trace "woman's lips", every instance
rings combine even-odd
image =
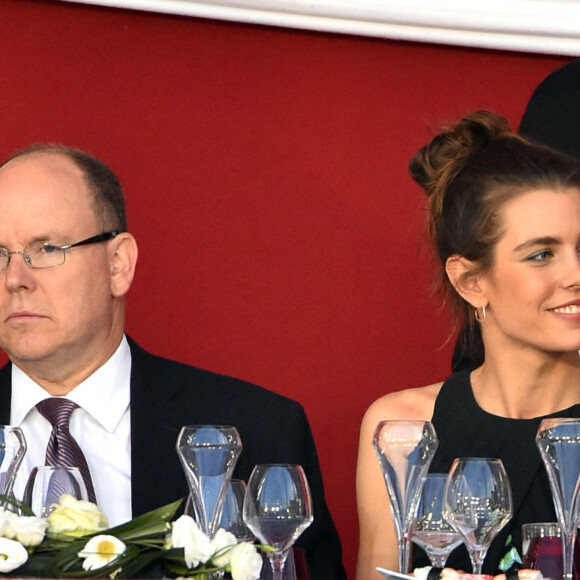
[[[580,301],[576,300],[577,301],[572,301],[550,309],[553,312],[561,314],[576,314],[580,313]]]

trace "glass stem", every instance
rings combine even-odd
[[[398,543],[399,567],[399,571],[404,574],[409,574],[410,562],[410,547],[409,534],[405,533]]]
[[[427,548],[426,552],[430,560],[432,567],[437,568],[444,568],[449,555],[449,552],[446,550],[442,552],[438,550],[428,550]]]
[[[283,552],[275,552],[267,553],[271,564],[273,576],[272,575],[273,580],[282,580],[285,565],[288,554],[288,551]]]
[[[485,557],[487,552],[487,548],[481,549],[470,549],[470,557],[472,565],[472,573],[478,575],[482,574],[482,568]]]
[[[574,525],[571,533],[562,533],[563,561],[563,580],[573,580],[574,553],[577,531]]]

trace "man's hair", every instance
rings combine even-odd
[[[0,165],[0,169],[13,160],[34,154],[57,154],[62,155],[69,159],[83,172],[86,183],[93,197],[93,209],[98,222],[103,231],[115,230],[120,232],[127,231],[128,227],[125,208],[125,202],[120,181],[114,172],[104,163],[90,154],[79,149],[58,144],[48,144],[38,143],[17,151],[11,155]]]

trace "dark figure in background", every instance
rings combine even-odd
[[[533,93],[522,118],[518,133],[532,141],[546,145],[580,159],[580,60],[576,60],[556,70],[543,80]],[[482,356],[473,345],[481,344],[479,325],[472,328],[463,327],[459,334],[452,360],[452,372],[468,369],[472,369],[481,364]]]

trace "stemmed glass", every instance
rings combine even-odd
[[[474,574],[481,574],[483,562],[492,541],[513,515],[513,502],[508,478],[501,460],[493,458],[457,458],[453,463],[445,486],[443,516],[462,537],[469,553]]]
[[[411,540],[425,550],[434,568],[443,568],[451,552],[463,542],[462,537],[443,517],[443,505],[445,485],[447,480],[447,474],[428,474],[424,482],[416,520],[413,527]]]
[[[1,495],[0,505],[12,511],[17,511],[18,509],[14,503],[13,488],[18,469],[22,461],[27,449],[26,442],[22,431],[19,427],[7,426],[0,426],[0,497]]]
[[[286,559],[295,541],[313,521],[312,504],[309,486],[302,467],[298,465],[282,464],[263,464],[255,466],[248,482],[243,509],[244,522],[261,542],[273,548],[273,551],[268,553],[273,573],[273,580],[282,580]]]
[[[394,522],[398,540],[399,572],[409,573],[410,538],[424,480],[437,446],[437,437],[433,426],[430,422],[416,421],[396,421],[381,421],[376,427],[373,438],[373,445],[377,454],[385,480],[390,500]]]
[[[31,472],[24,493],[24,502],[30,507],[37,517],[48,517],[58,504],[62,495],[67,494],[79,500],[88,500],[88,493],[80,471],[77,467],[43,466],[36,466]]]
[[[177,440],[176,448],[188,481],[195,517],[202,531],[212,539],[218,529],[227,487],[231,479],[237,461],[242,449],[241,439],[235,427],[215,425],[204,425],[200,426],[183,426]]]
[[[580,420],[576,419],[563,418],[559,419],[544,419],[541,423],[536,438],[536,442],[543,460],[548,475],[556,512],[562,531],[563,569],[563,579],[572,580],[573,576],[574,550],[577,532],[578,520],[578,504],[577,500],[580,469]]]
[[[233,534],[238,542],[253,542],[255,538],[244,521],[243,516],[243,504],[247,487],[244,480],[232,479],[227,488],[224,504],[219,524],[220,527]]]

